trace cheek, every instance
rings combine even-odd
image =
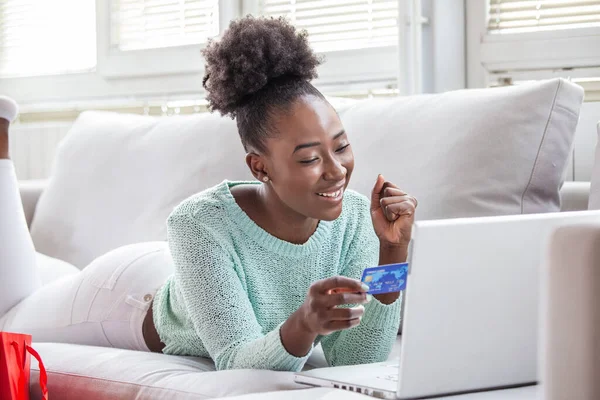
[[[348,151],[343,160],[342,163],[347,170],[349,175],[352,171],[353,171],[355,162],[354,161],[354,156],[351,150],[349,151]]]
[[[288,186],[291,192],[293,193],[299,198],[308,193],[312,193],[314,189],[319,183],[322,176],[322,172],[320,168],[316,167],[312,168],[308,167],[309,168],[299,168],[293,176],[288,182]]]
[[[317,166],[304,165],[297,162],[291,162],[277,167],[276,174],[280,179],[281,183],[286,184],[289,186],[302,186],[318,180],[322,173],[321,168]]]
[[[291,201],[300,197],[307,193],[312,191],[321,178],[322,172],[319,167],[313,167],[296,164],[297,165],[289,164],[284,166],[280,166],[276,169],[273,177],[279,188],[278,191],[281,197]]]

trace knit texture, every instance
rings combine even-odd
[[[257,182],[225,182],[183,201],[168,218],[168,240],[176,271],[156,295],[154,306],[154,321],[166,354],[191,355],[212,358],[218,370],[240,368],[300,371],[313,350],[303,357],[296,357],[288,353],[282,345],[279,329],[289,316],[301,306],[312,282],[337,275],[360,279],[363,269],[378,265],[379,242],[373,230],[367,198],[351,190],[345,191],[342,215],[334,221],[320,221],[316,230],[306,243],[299,245],[280,240],[259,227],[236,203],[230,188],[239,184],[261,184]],[[366,305],[363,319],[357,327],[317,338],[315,345],[320,342],[329,365],[347,365],[386,361],[394,343],[400,322],[400,300],[387,306],[374,299]]]

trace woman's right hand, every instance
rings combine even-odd
[[[357,280],[341,276],[336,276],[315,282],[311,286],[304,302],[300,309],[302,318],[302,324],[307,331],[315,335],[327,335],[333,332],[348,329],[358,325],[364,313],[364,304],[368,302],[367,293],[368,287]],[[359,304],[351,308],[343,308],[337,307],[345,304]],[[343,289],[343,292],[333,293],[330,292],[336,289]]]

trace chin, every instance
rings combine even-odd
[[[340,217],[342,213],[342,207],[340,203],[340,206],[333,209],[327,210],[323,210],[323,211],[320,216],[317,217],[317,219],[325,221],[333,221]]]

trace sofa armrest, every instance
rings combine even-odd
[[[33,219],[38,201],[42,193],[47,186],[49,180],[21,180],[19,183],[19,188],[23,207],[28,227],[31,227],[31,223]]]
[[[565,182],[560,191],[561,205],[561,212],[572,211],[583,211],[588,210],[588,205],[590,193],[590,182]]]

